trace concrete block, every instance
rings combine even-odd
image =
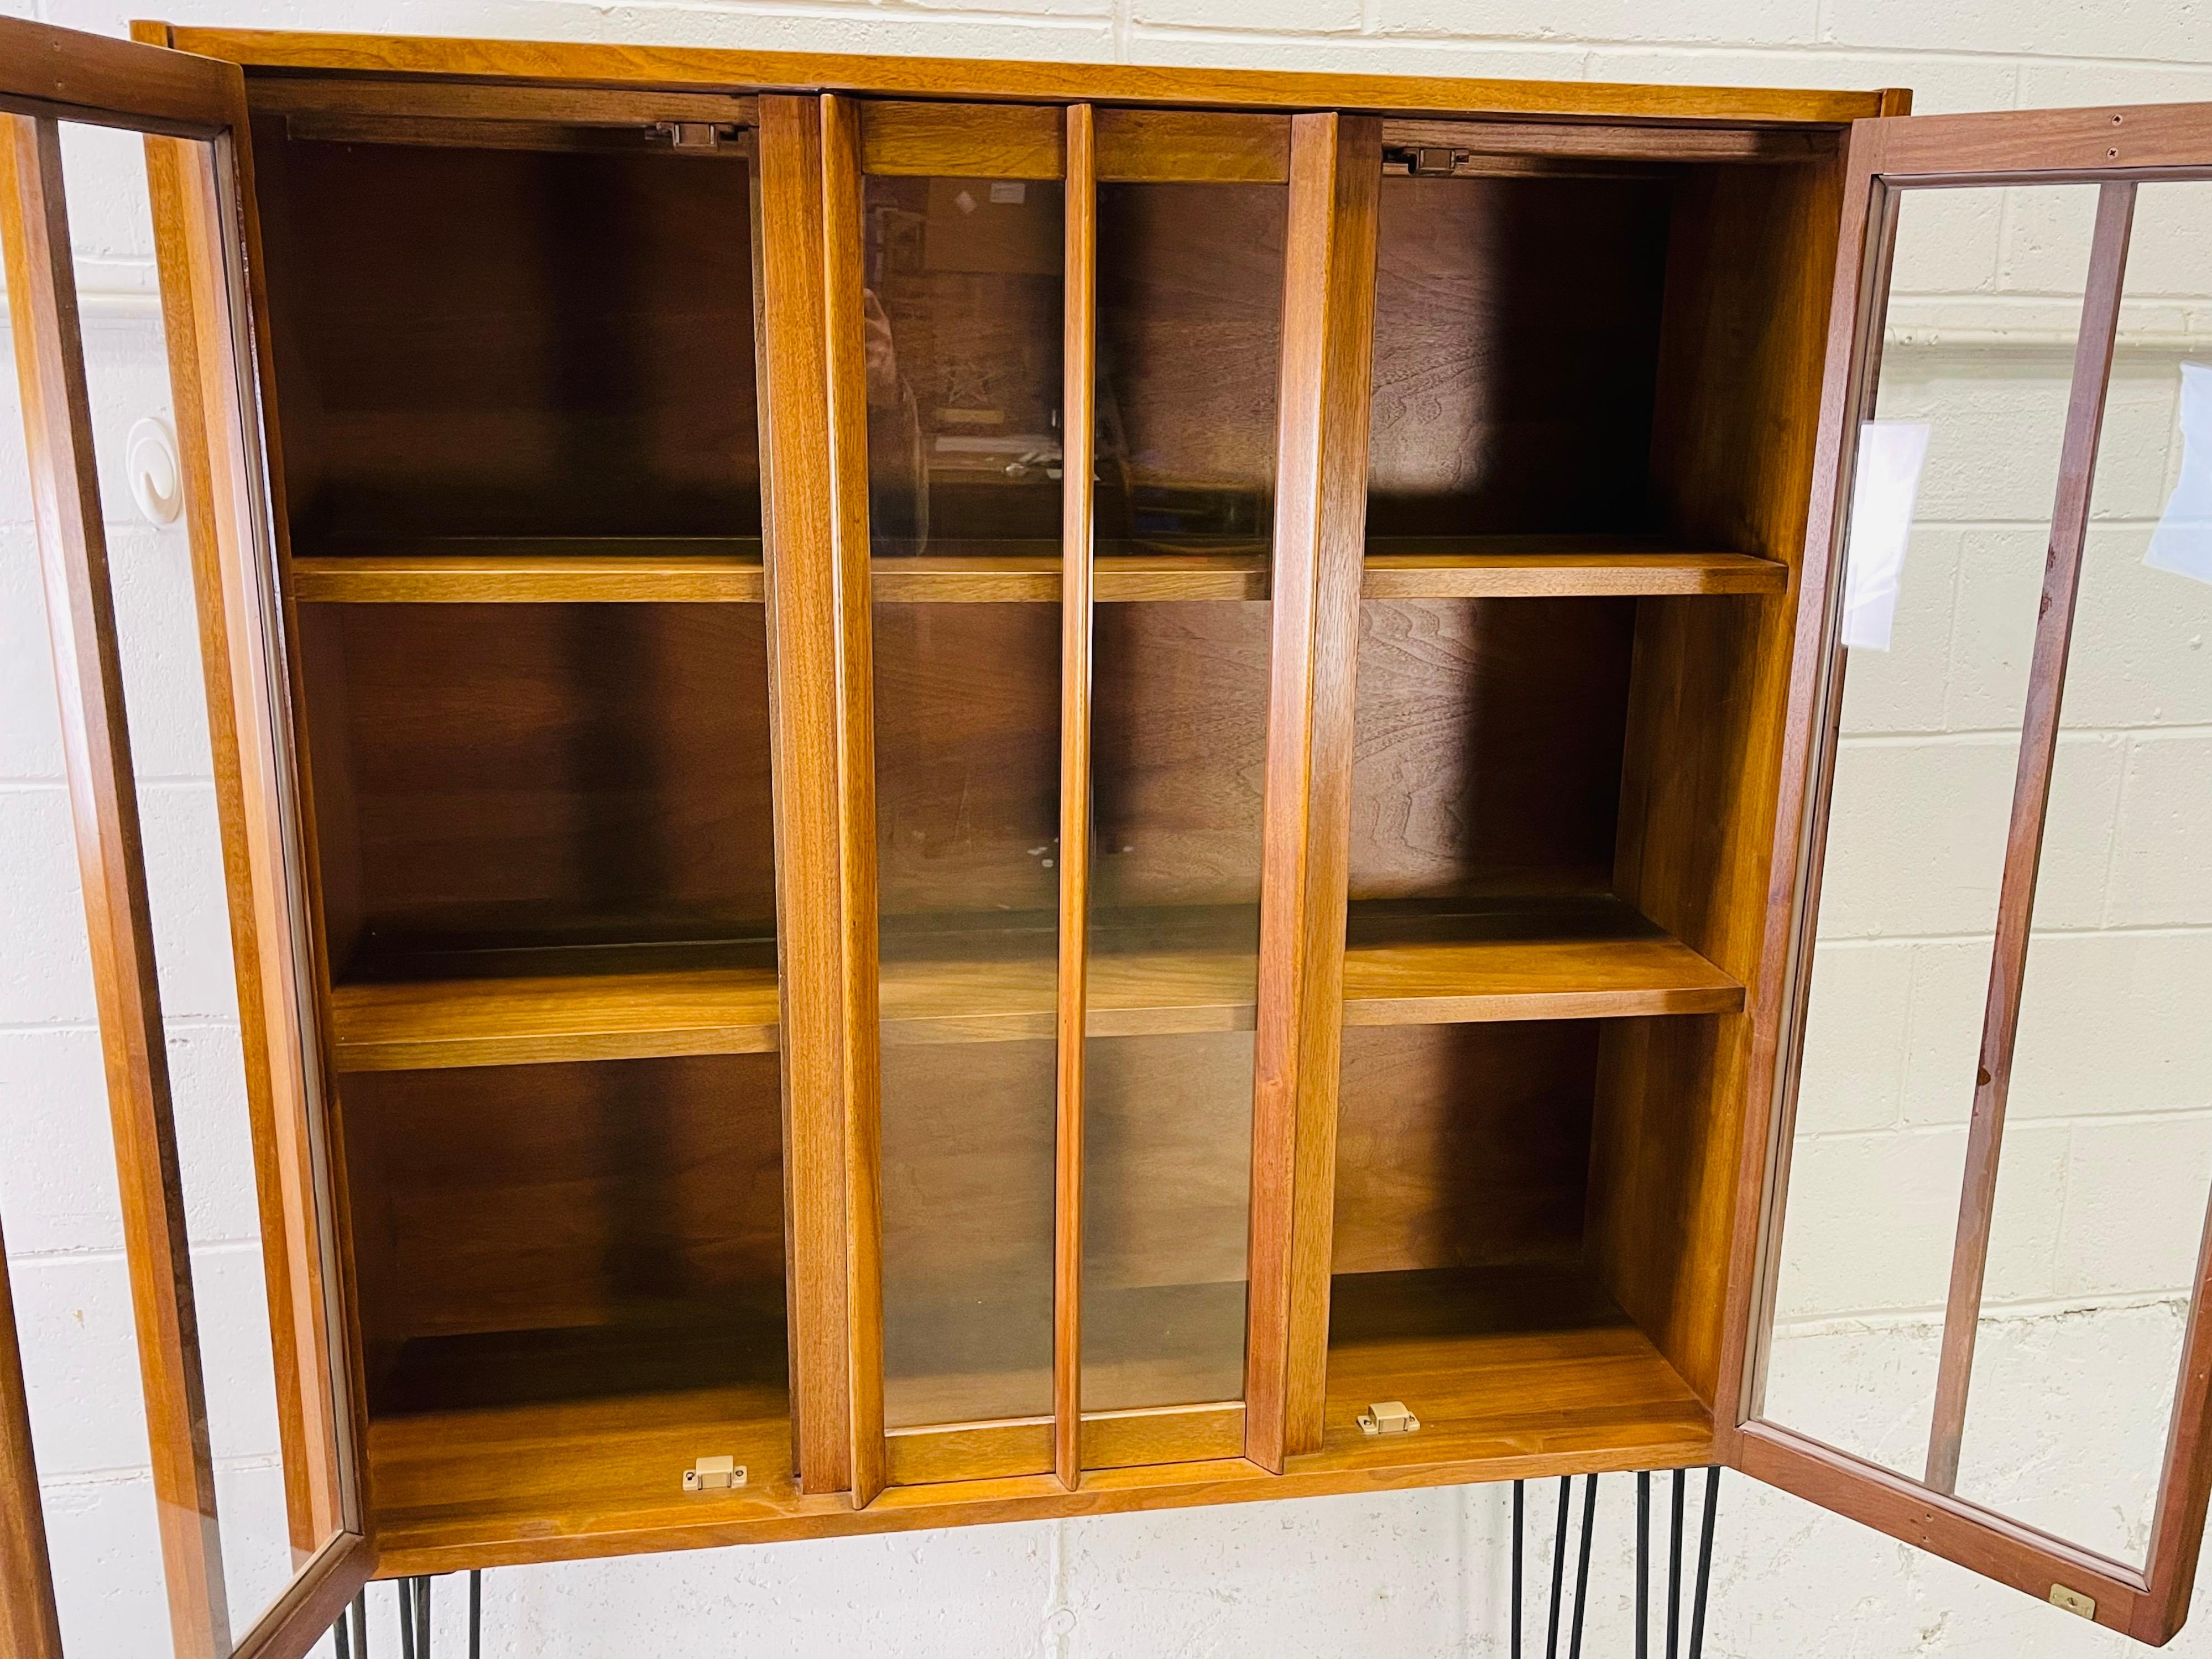
[[[2130,742],[2118,833],[2112,866],[2110,920],[2114,925],[2161,927],[2212,924],[2212,858],[2206,855],[2212,841],[2212,737],[2200,733],[2138,734]]]
[[[1838,754],[1818,928],[1822,939],[1897,937],[1985,933],[1993,926],[2017,764],[2017,736],[1992,734],[1923,745],[1906,741],[1863,743],[1846,739]]]
[[[1262,33],[1294,35],[1358,31],[1362,26],[1362,0],[1128,0],[1128,15],[1133,21],[1146,25],[1249,31]],[[1490,33],[1478,28],[1463,28],[1457,33]]]
[[[0,1030],[0,1217],[11,1256],[121,1249],[123,1242],[112,1132],[99,1034],[88,1027]]]
[[[1532,9],[1496,0],[1455,6],[1448,0],[1370,0],[1376,31],[1455,36],[1525,37],[1611,41],[1777,46],[1808,44],[1816,37],[1818,9],[1809,0],[1663,0],[1656,5],[1638,6],[1630,0],[1572,0],[1571,4]]]
[[[2212,931],[2039,935],[2029,950],[2009,1106],[2012,1115],[2078,1116],[2201,1109],[2212,1105],[2212,1024],[2203,1017],[2212,987]]]
[[[1800,1135],[1885,1129],[1899,1121],[1905,1064],[1913,947],[1901,944],[1820,944],[1815,949],[1796,1123]]]
[[[89,1019],[94,1003],[69,803],[64,787],[59,782],[0,789],[0,935],[8,944],[0,953],[0,1026]]]

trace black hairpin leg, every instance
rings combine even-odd
[[[1680,1659],[1680,1610],[1686,1471],[1678,1468],[1673,1471],[1666,1644],[1666,1659]]]
[[[401,1659],[416,1659],[413,1606],[414,1579],[404,1577],[394,1581],[399,1625]]]
[[[1650,1489],[1650,1474],[1644,1470],[1637,1474],[1637,1516],[1635,1548],[1636,1571],[1634,1659],[1649,1659],[1649,1598],[1650,1583],[1649,1560]]]
[[[1592,1549],[1595,1497],[1597,1478],[1595,1473],[1584,1477],[1583,1502],[1573,1616],[1569,1652],[1570,1659],[1580,1659]]]
[[[468,1659],[481,1659],[482,1616],[482,1570],[471,1570],[469,1576]]]
[[[1717,1465],[1706,1469],[1706,1482],[1689,1645],[1689,1659],[1701,1659],[1705,1623],[1721,1469]]]
[[[1555,1542],[1552,1566],[1552,1578],[1546,1652],[1546,1659],[1557,1659],[1570,1514],[1571,1486],[1571,1477],[1562,1476],[1559,1480]]]
[[[1520,1659],[1520,1583],[1522,1579],[1522,1481],[1513,1482],[1513,1653],[1510,1659]],[[346,1659],[342,1651],[337,1659]]]
[[[351,1659],[347,1610],[342,1608],[331,1632],[332,1638],[335,1659]]]

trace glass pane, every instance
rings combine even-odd
[[[2144,1561],[2212,1179],[2212,357],[2203,325],[2212,315],[2212,183],[2173,183],[2140,188],[2097,468],[2029,946],[1992,1231],[1992,1270],[1978,1336],[1960,1473],[1960,1492],[2122,1561]],[[2014,580],[2031,593],[2040,573],[2023,567]]]
[[[2094,186],[1908,191],[1900,204],[1893,281],[1870,432],[1863,434],[1844,581],[1845,667],[1781,1256],[1764,1416],[1917,1478],[1925,1462],[2022,715],[2095,203]],[[1992,1297],[2011,1295],[2035,1267],[1999,1250],[1989,1267]]]
[[[1045,557],[1051,572],[1033,599],[969,602],[963,589],[908,588],[873,607],[882,1017],[882,1193],[886,1420],[889,1426],[1049,1415],[1051,1404],[1060,635],[1060,194],[1056,185],[987,179],[868,178],[865,198],[872,550],[878,574],[897,562]]]
[[[85,1658],[168,1651],[171,1642],[100,1033],[61,744],[12,341],[0,371],[0,1204],[64,1649]],[[75,226],[79,246],[108,258],[104,285],[86,270],[87,331],[141,356],[159,376],[162,328],[152,287],[150,246],[108,240],[96,219]],[[183,568],[182,532],[148,531],[141,550]]]
[[[196,593],[173,478],[153,458],[173,422],[161,319],[151,298],[153,241],[141,138],[117,129],[64,127],[63,145],[94,428],[180,1168],[222,1553],[233,1633],[246,1632],[323,1540],[308,1509],[304,1444],[286,1445],[280,1430],[271,1289],[264,1266],[264,1208],[249,1098]],[[296,1516],[288,1510],[287,1456],[292,1461]]]
[[[1265,598],[1122,601],[1114,586],[1115,561],[1135,555],[1196,556],[1261,574],[1271,516],[1286,191],[1278,186],[1156,184],[1102,185],[1098,205],[1097,569],[1091,741],[1092,830],[1085,1133],[1084,1407],[1106,1412],[1243,1397],[1258,908],[1271,622]],[[1163,1021],[1147,983],[1192,984],[1198,975],[1218,994],[1202,1015]]]

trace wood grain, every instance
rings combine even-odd
[[[821,89],[910,96],[1146,104],[1166,106],[1319,108],[1442,114],[1474,109],[1500,116],[1565,114],[1718,125],[1841,124],[1884,112],[1880,92],[1374,76],[781,52],[178,27],[173,39],[178,48],[260,67],[328,70],[365,75],[424,75],[586,82],[611,87]]]
[[[1054,1422],[1050,1418],[892,1429],[887,1435],[889,1474],[891,1484],[900,1486],[1053,1474],[1055,1462]]]
[[[1086,1414],[1083,1423],[1082,1462],[1085,1469],[1121,1468],[1241,1457],[1244,1439],[1244,1406],[1239,1401]]]
[[[21,1350],[3,1243],[0,1241],[0,1647],[21,1659],[63,1659],[61,1635],[21,1360]]]
[[[665,120],[752,126],[757,120],[757,100],[724,94],[534,85],[392,80],[368,81],[347,77],[255,77],[248,86],[248,102],[254,112],[374,115],[385,118],[450,121],[520,121],[568,126],[647,127]]]
[[[1776,561],[1725,552],[1644,551],[1620,544],[1593,550],[1491,544],[1569,538],[1457,538],[1460,545],[1429,550],[1431,543],[1446,538],[1370,538],[1360,586],[1363,600],[1624,596],[1780,592],[1787,586],[1789,568]]]
[[[892,176],[942,176],[1047,179],[1061,178],[1066,163],[1062,110],[1048,105],[969,105],[870,100],[860,101],[861,168],[866,173]]]
[[[760,543],[733,538],[726,550],[688,538],[661,543],[621,543],[593,538],[572,547],[498,539],[459,539],[442,544],[419,545],[404,553],[352,553],[294,557],[289,565],[293,595],[302,604],[760,603],[765,596]]]
[[[872,865],[861,851],[873,820],[865,593],[865,520],[848,417],[833,398],[834,330],[854,324],[848,296],[830,294],[829,275],[850,270],[831,241],[856,234],[848,185],[830,178],[824,150],[828,127],[848,120],[803,97],[762,100],[755,227],[762,248],[757,276],[769,622],[775,650],[771,689],[777,902],[780,926],[792,1384],[801,1491],[867,1493],[877,1471],[854,1458],[865,1442],[880,1446],[880,1425],[855,1421],[856,1368],[876,1362],[851,1350],[866,1315],[852,1306],[851,1258],[872,1242],[851,1238],[853,1119],[875,1110]]]
[[[1286,116],[1109,107],[1097,112],[1097,175],[1100,182],[1287,183],[1289,177],[1290,124]]]
[[[233,316],[240,252],[249,292],[253,260],[251,221],[227,223],[215,152],[193,141],[149,137],[145,150],[185,508],[239,1006],[245,1103],[253,1155],[288,1519],[295,1563],[307,1561],[335,1534],[359,1524],[350,1480],[350,1429],[340,1404],[343,1350],[334,1352],[331,1253],[340,1225],[327,1180],[326,1079],[318,1059],[313,921],[301,915],[303,867],[298,788],[289,755],[281,605],[273,591],[270,504],[261,498],[270,441],[250,426],[249,319]]]
[[[58,127],[52,119],[0,116],[0,218],[37,537],[108,1094],[168,1606],[179,1659],[210,1659],[229,1653],[231,1638],[167,1051],[82,349]],[[56,42],[41,35],[24,44],[49,53]]]
[[[1678,195],[1662,323],[1651,467],[1665,534],[1684,545],[1730,547],[1797,569],[1805,557],[1808,506],[1818,467],[1818,408],[1841,198],[1841,164],[1703,169]],[[1612,890],[1733,979],[1751,988],[1775,967],[1766,927],[1785,874],[1772,863],[1775,795],[1790,720],[1790,662],[1799,587],[1784,592],[1639,600]],[[1752,1066],[1756,1020],[1729,1017],[1623,1024],[1607,1035],[1593,1154],[1592,1245],[1609,1288],[1692,1388],[1727,1415],[1728,1259],[1735,1230],[1738,1153],[1764,1084]]]
[[[198,54],[9,17],[0,19],[0,112],[211,139],[232,128],[240,106],[242,76],[218,54]]]
[[[1380,127],[1373,119],[1322,114],[1294,117],[1283,313],[1266,812],[1264,823],[1255,1097],[1246,1456],[1270,1469],[1319,1443],[1328,1316],[1328,1276],[1340,1034],[1353,749],[1352,711],[1370,390]]]
[[[1074,104],[1066,111],[1063,228],[1063,497],[1059,785],[1057,975],[1056,979],[1053,1468],[1070,1490],[1080,1483],[1083,1452],[1083,1296],[1085,1155],[1085,1049],[1092,846],[1093,505],[1098,219],[1096,126],[1091,106]]]
[[[2069,650],[2136,192],[2133,183],[2105,184],[2100,191],[2051,519],[2035,640],[2021,719],[2018,765],[1997,908],[1933,1408],[1925,1479],[1938,1492],[1954,1492],[2002,1154],[2003,1129],[2026,975],[2037,882],[2057,748]]]

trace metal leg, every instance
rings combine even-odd
[[[1708,1467],[1689,1646],[1689,1659],[1701,1659],[1705,1621],[1721,1470],[1718,1466]]]
[[[1649,1659],[1649,1597],[1650,1585],[1649,1559],[1650,1493],[1650,1474],[1644,1470],[1637,1474],[1637,1516],[1635,1548],[1636,1568],[1634,1659]]]
[[[1666,1659],[1680,1659],[1680,1631],[1686,1471],[1678,1468],[1673,1471],[1666,1646]]]
[[[1573,1616],[1569,1652],[1570,1659],[1580,1659],[1592,1548],[1594,1509],[1597,1477],[1595,1474],[1585,1476],[1583,1514]]]
[[[482,1570],[471,1570],[469,1578],[468,1659],[481,1659],[482,1616]]]
[[[416,1659],[431,1659],[430,1608],[432,1578],[426,1575],[416,1579],[415,1612],[416,1622]]]
[[[1557,1659],[1558,1644],[1561,1613],[1571,1487],[1571,1476],[1559,1477],[1556,1534],[1552,1570],[1552,1579],[1546,1653],[1546,1659]]]
[[[1522,1499],[1524,1496],[1524,1482],[1513,1481],[1513,1656],[1510,1659],[1520,1659],[1520,1583],[1522,1579]],[[346,1659],[342,1651],[337,1659]]]
[[[335,1659],[350,1659],[347,1609],[342,1608],[331,1632],[332,1638]]]
[[[403,1578],[394,1581],[398,1602],[401,1648],[401,1659],[417,1659],[416,1645],[416,1630],[413,1613],[413,1578]]]

